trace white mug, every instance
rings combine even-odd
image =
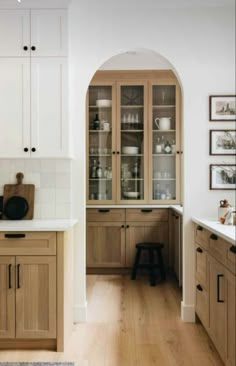
[[[171,117],[163,117],[161,118],[157,118],[155,119],[155,123],[158,129],[161,130],[170,130],[171,126]],[[159,120],[159,124],[158,122]]]

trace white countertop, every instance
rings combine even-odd
[[[200,225],[205,228],[224,239],[225,240],[236,246],[236,226],[230,225],[226,225],[222,224],[218,221],[213,219],[205,219],[193,217],[192,221],[199,225]]]
[[[40,220],[34,219],[32,220],[0,220],[0,231],[5,231],[3,232],[10,231],[65,231],[74,226],[77,222],[77,220],[73,219],[62,219]]]
[[[148,208],[152,209],[157,208],[170,208],[174,209],[177,213],[182,214],[183,214],[183,206],[179,205],[149,205],[145,204],[135,205],[125,204],[127,205],[87,205],[86,208],[93,208],[98,209],[105,208],[109,209],[116,208],[132,208],[143,209]]]
[[[178,214],[183,215],[183,206],[179,205],[172,205],[169,207],[178,213]]]

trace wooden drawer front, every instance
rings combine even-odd
[[[200,247],[201,246],[196,245],[196,277],[199,282],[206,288],[208,288],[208,266],[207,253],[205,249]]]
[[[126,221],[141,222],[149,222],[154,221],[152,222],[161,221],[168,221],[168,209],[126,209]]]
[[[86,210],[87,218],[87,222],[108,222],[119,221],[117,222],[125,221],[125,209],[115,209],[103,208],[101,209],[88,209]]]
[[[195,230],[195,242],[206,249],[208,248],[209,244],[209,240],[210,232],[204,228],[199,225],[196,225]]]
[[[209,328],[209,293],[207,290],[203,285],[198,282],[196,282],[196,312],[199,317],[206,328]]]
[[[4,232],[6,233],[0,232],[0,255],[56,255],[56,232],[17,232],[19,233],[11,232]]]
[[[230,250],[230,249],[232,245],[228,242],[214,234],[210,234],[209,247],[209,253],[217,259],[222,263],[231,271],[235,274],[236,274],[236,254],[231,251]]]

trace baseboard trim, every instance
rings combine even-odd
[[[85,304],[79,305],[74,305],[74,310],[73,308],[74,316],[74,323],[86,322],[87,318],[87,302],[83,303]]]
[[[191,323],[195,323],[196,321],[195,306],[193,305],[187,305],[183,303],[183,300],[181,303],[181,317],[182,321]]]

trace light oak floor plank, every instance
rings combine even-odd
[[[88,275],[87,280],[88,322],[74,325],[74,330],[70,340],[68,340],[66,351],[62,353],[43,351],[0,351],[0,361],[78,361],[79,366],[215,366],[224,366],[209,338],[201,324],[185,324],[180,319],[180,308],[181,294],[175,282],[170,280],[151,288],[146,277],[140,277],[135,281],[131,281],[128,276],[108,275]]]

